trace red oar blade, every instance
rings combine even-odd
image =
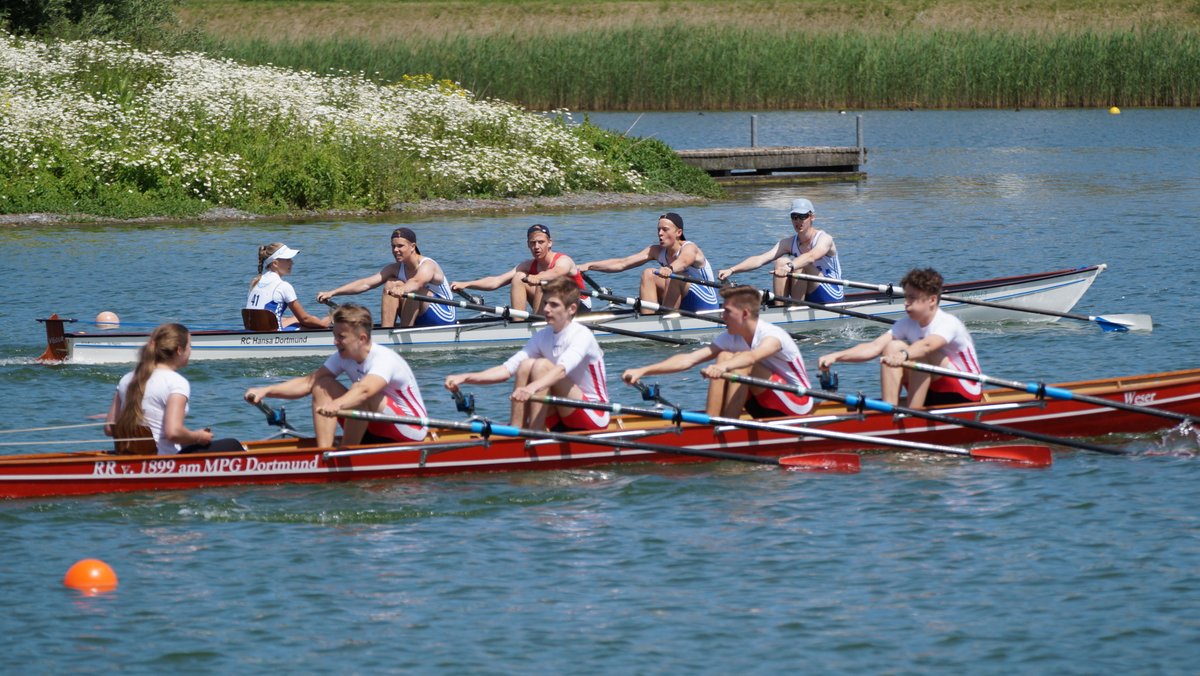
[[[861,466],[861,460],[859,455],[852,453],[810,453],[783,457],[779,458],[779,464],[784,467],[810,471],[821,471],[851,473],[859,473]]]
[[[969,449],[972,458],[983,460],[1011,462],[1041,467],[1051,466],[1053,460],[1050,448],[1046,446],[1026,444],[1013,444]]]

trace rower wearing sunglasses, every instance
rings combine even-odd
[[[775,261],[773,273],[773,290],[777,296],[803,297],[806,301],[827,304],[844,300],[844,288],[840,285],[810,281],[797,280],[787,275],[793,272],[836,279],[842,276],[836,245],[831,235],[814,227],[815,210],[810,200],[803,198],[793,200],[789,215],[795,234],[781,239],[773,248],[761,254],[749,257],[729,268],[718,271],[718,278],[723,281],[735,273],[753,270]]]

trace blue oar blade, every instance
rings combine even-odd
[[[1111,314],[1093,318],[1106,331],[1136,331],[1153,332],[1153,323],[1150,315],[1142,314]],[[1108,328],[1111,326],[1119,328]]]

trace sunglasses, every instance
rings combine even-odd
[[[792,220],[804,220],[812,216],[812,212],[805,214],[793,213],[790,215]]]

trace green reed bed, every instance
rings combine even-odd
[[[780,32],[743,28],[669,26],[590,31],[552,36],[497,35],[406,41],[403,36],[384,44],[355,39],[316,39],[308,41],[227,41],[215,47],[220,53],[253,63],[275,63],[321,71],[341,69],[367,72],[387,82],[411,72],[427,72],[456,82],[483,95],[517,101],[536,108],[563,107],[588,110],[622,110],[952,107],[1200,106],[1200,33],[1166,26],[1129,31],[1032,34],[995,32],[905,30],[884,34]]]
[[[535,196],[581,191],[646,191],[673,188],[712,195],[720,191],[702,172],[687,167],[663,144],[620,138],[591,126],[575,124],[567,113],[535,114],[505,102],[481,99],[454,83],[407,75],[386,86],[348,73],[324,75],[270,66],[249,66],[196,53],[167,54],[137,50],[117,42],[21,40],[0,32],[0,214],[44,211],[116,217],[193,215],[215,206],[231,206],[262,214],[312,209],[386,209],[395,203],[432,198]]]

